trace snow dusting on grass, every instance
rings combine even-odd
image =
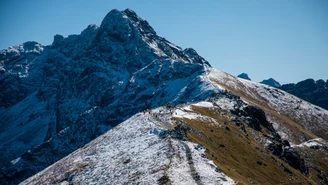
[[[204,184],[234,184],[234,181],[221,172],[204,154],[205,149],[197,144],[172,138],[168,134],[168,130],[163,127],[162,118],[169,122],[171,118],[166,117],[171,113],[163,108],[159,108],[152,111],[138,114],[114,128],[85,146],[36,175],[26,180],[22,184],[74,183],[93,184],[155,184],[169,182],[172,184],[198,184],[199,181]],[[189,116],[180,110],[174,111],[181,116]],[[194,180],[198,177],[198,182]]]
[[[194,106],[205,107],[209,108],[213,107],[213,103],[204,101],[203,101],[201,102],[200,102],[193,104]]]
[[[191,112],[187,112],[177,109],[176,109],[174,113],[174,117],[177,118],[185,118],[192,119],[196,119],[200,116],[196,114]]]

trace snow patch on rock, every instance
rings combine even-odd
[[[298,145],[290,145],[293,147],[307,147],[309,148],[319,146],[328,146],[328,143],[324,140],[321,138],[314,138],[316,139],[312,139],[302,143]]]

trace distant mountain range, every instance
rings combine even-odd
[[[325,80],[320,79],[316,81],[312,79],[307,79],[299,82],[295,84],[294,83],[279,85],[281,84],[272,78],[268,78],[270,79],[264,80],[260,83],[264,84],[281,89],[302,99],[328,110],[328,80],[324,81]],[[246,73],[241,73],[243,74],[238,75],[238,77],[248,80],[250,80],[250,79]]]
[[[284,84],[279,88],[298,97],[309,102],[319,106],[328,110],[328,80],[325,81],[320,79],[316,81],[312,79],[309,79],[302,81],[295,84],[291,83],[292,84]]]
[[[114,9],[106,15],[100,26],[90,25],[78,35],[70,35],[66,37],[56,35],[52,44],[47,46],[32,41],[0,51],[0,184],[62,184],[186,184],[190,185],[211,184],[328,184],[328,111],[301,99],[282,90],[259,83],[241,79],[214,68],[192,48],[183,49],[156,34],[155,30],[143,19],[130,9],[122,11]],[[303,87],[302,92],[309,90]]]

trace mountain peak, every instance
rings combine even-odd
[[[127,18],[128,18],[133,21],[136,22],[142,21],[143,19],[136,14],[136,12],[128,8],[129,9],[126,9],[122,11],[121,11],[123,15]]]
[[[248,75],[249,74],[243,73],[242,73],[237,76],[237,77],[248,80],[251,80]]]
[[[141,18],[134,12],[136,11],[131,10],[133,9],[128,8],[123,11],[122,12],[131,16],[132,17]]]
[[[282,86],[281,85],[279,82],[272,78],[268,78],[270,79],[264,80],[261,82],[260,83],[268,85],[274,87],[278,88]]]
[[[144,33],[148,34],[146,33],[156,34],[155,30],[150,26],[148,22],[137,15],[134,11],[130,9],[127,9],[123,11],[122,12],[126,18],[130,19],[133,22],[137,24],[140,29],[138,30],[142,33]]]
[[[114,35],[121,35],[122,37],[121,39],[125,41],[129,35],[130,37],[131,35],[133,25],[141,34],[153,34],[155,35],[156,33],[146,20],[144,20],[137,15],[133,10],[129,9],[123,10],[125,11],[120,11],[116,9],[113,9],[106,15],[102,22],[100,27],[108,32],[109,32]]]
[[[8,172],[17,177],[12,171],[30,168],[14,181],[22,180],[85,144],[114,126],[136,113],[152,107],[158,107],[167,103],[174,104],[200,100],[220,91],[202,78],[209,66],[208,62],[191,49],[184,50],[180,47],[170,42],[156,33],[146,20],[142,19],[133,11],[129,9],[122,11],[114,9],[105,16],[100,26],[90,25],[80,33],[67,36],[55,35],[51,46],[43,46],[35,42],[29,42],[0,51],[0,71],[2,83],[6,91],[0,92],[0,118],[7,116],[14,118],[1,123],[6,128],[11,127],[16,131],[13,138],[11,129],[4,129],[0,133],[8,142],[0,146],[0,151],[7,151],[0,159],[0,168],[9,163]],[[37,166],[34,161],[29,161],[29,156],[35,156],[37,161],[42,160],[44,155],[50,154],[53,149],[59,150],[56,155],[48,158],[47,164],[40,162]],[[26,145],[18,145],[19,137],[31,138],[31,142],[27,141]],[[32,131],[29,129],[40,130],[40,135],[31,136]],[[21,155],[25,155],[15,164],[9,162]],[[47,152],[36,153],[33,147],[38,147]],[[82,119],[85,124],[77,126],[77,119]],[[18,116],[22,110],[28,107],[29,111],[24,111],[24,116]],[[0,184],[2,184],[3,174],[1,170],[0,177]],[[70,106],[74,106],[74,111],[68,113]],[[64,147],[60,143],[71,142]],[[10,110],[13,110],[10,115],[4,114]],[[91,113],[98,120],[93,120]],[[44,111],[35,116],[39,110]],[[67,98],[72,99],[68,104]]]
[[[124,63],[130,63],[125,59],[119,59],[123,56],[116,56],[116,54],[110,52],[113,51],[124,50],[125,52],[132,53],[139,56],[136,61],[132,62],[132,66],[139,67],[147,65],[149,64],[144,61],[152,61],[156,59],[169,59],[186,63],[197,64],[210,67],[210,64],[205,59],[198,55],[194,49],[188,48],[184,50],[160,36],[156,34],[155,30],[151,27],[147,21],[141,18],[132,10],[128,9],[121,11],[114,9],[109,12],[104,18],[100,26],[90,25],[78,35],[70,35],[65,38],[60,35],[55,35],[51,48],[56,48],[66,56],[74,59],[78,59],[85,56],[84,53],[91,53],[95,54],[95,52],[91,52],[91,50],[96,50],[103,60],[112,63],[114,58],[116,65],[118,60],[125,61]],[[131,67],[131,63],[125,65]]]
[[[101,24],[100,29],[108,33],[108,35],[112,36],[122,41],[127,41],[129,37],[131,34],[132,30],[129,23],[130,23],[128,18],[126,17],[128,16],[124,16],[123,12],[120,11],[116,9],[113,9],[106,15]]]

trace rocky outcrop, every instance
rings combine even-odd
[[[304,158],[303,160],[300,155],[296,150],[289,146],[289,144],[285,139],[282,143],[280,139],[278,139],[273,142],[269,144],[268,145],[267,147],[269,151],[270,151],[275,155],[287,163],[294,168],[297,169],[304,174],[307,174],[308,172],[308,168],[305,164]]]

